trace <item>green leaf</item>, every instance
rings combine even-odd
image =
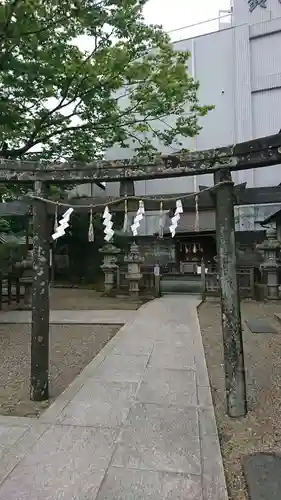
[[[189,53],[175,51],[167,34],[158,26],[146,25],[142,12],[147,0],[2,0],[0,7],[0,140],[7,145],[1,156],[13,158],[39,158],[44,161],[71,160],[87,161],[103,156],[104,150],[116,144],[126,148],[133,139],[138,154],[155,150],[153,143],[154,139],[163,144],[180,144],[184,136],[192,137],[200,132],[199,118],[211,110],[212,106],[200,106],[197,95],[199,84],[188,72]],[[160,120],[161,130],[156,127]]]

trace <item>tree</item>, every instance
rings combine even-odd
[[[0,138],[2,142],[2,156],[8,158],[21,158],[37,151],[42,159],[53,161],[60,159],[88,161],[101,155],[105,149],[117,143],[122,147],[128,146],[128,141],[135,141],[137,153],[154,149],[151,138],[156,139],[166,145],[180,143],[181,136],[195,136],[200,130],[198,119],[213,107],[200,105],[197,96],[199,84],[188,74],[187,65],[190,54],[174,51],[167,34],[160,27],[146,25],[142,12],[146,0],[0,0]],[[161,121],[161,131],[157,130],[155,123],[156,118]],[[167,119],[172,114],[173,120]]]

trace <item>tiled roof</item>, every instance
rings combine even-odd
[[[12,244],[25,244],[26,242],[26,237],[21,235],[20,236],[13,233],[10,233],[0,232],[0,243],[5,244],[5,243]]]
[[[261,223],[265,225],[272,223],[272,222],[276,222],[281,220],[281,209],[278,210],[265,219],[263,219],[265,220]]]

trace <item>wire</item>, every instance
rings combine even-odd
[[[119,205],[118,204],[127,202],[131,200],[139,200],[143,198],[140,196],[126,196],[111,200],[110,199],[103,203],[84,205],[74,204],[56,201],[48,199],[32,194],[27,194],[26,196],[31,199],[60,207],[78,209],[86,208],[90,209],[99,208],[104,208],[107,206]],[[142,201],[157,201],[160,203],[179,200],[179,198],[183,200],[195,198],[206,192],[211,191],[215,189],[221,185],[228,184],[232,184],[232,181],[227,180],[216,184],[215,186],[208,187],[194,193],[189,193],[185,195],[181,196],[165,197],[166,198],[156,196],[152,197],[148,197],[144,196]]]
[[[167,31],[168,34],[173,33],[186,29],[198,26],[209,23],[210,22],[219,21],[224,18],[226,17],[230,17],[232,14],[231,10],[229,13],[224,14],[224,15],[202,21],[200,21],[196,23],[184,26]]]

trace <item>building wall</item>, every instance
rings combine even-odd
[[[189,70],[195,78],[202,82],[199,93],[200,102],[206,104],[215,104],[215,108],[209,115],[202,120],[202,132],[196,139],[189,139],[183,138],[183,147],[193,149],[204,149],[231,144],[234,140],[233,91],[233,82],[231,73],[226,70],[233,53],[233,39],[231,30],[225,30],[208,35],[178,42],[174,46],[179,50],[190,51],[192,55],[189,66]],[[184,177],[179,179],[156,180],[145,181],[136,183],[136,194],[160,194],[194,191],[195,181],[194,177]],[[107,159],[129,158],[133,156],[133,150],[127,150],[119,148],[113,148],[107,152]],[[113,183],[106,186],[111,196],[118,194],[118,184]],[[204,175],[197,180],[202,185],[208,185],[212,180],[212,176]],[[173,147],[165,149],[158,145],[162,152],[173,152]],[[218,46],[221,50],[218,57]]]
[[[267,21],[277,18],[281,16],[281,2],[278,0],[265,0],[265,9],[258,5],[251,12],[250,7],[251,5],[256,3],[255,0],[232,0],[233,10],[233,25],[248,24],[255,24]]]
[[[247,0],[233,0],[233,27],[195,38],[175,43],[175,49],[192,52],[189,70],[200,82],[199,99],[202,104],[215,104],[215,109],[202,120],[202,131],[196,139],[185,139],[183,147],[199,150],[222,146],[276,133],[281,129],[281,0],[266,0],[267,9],[257,5],[253,12],[249,12],[249,4]],[[136,195],[161,194],[192,191],[199,185],[212,185],[213,180],[211,175],[203,175],[197,178],[184,178],[136,182]],[[278,166],[232,173],[235,183],[247,182],[247,188],[281,184],[281,170]],[[115,147],[106,152],[107,159],[129,158],[134,155],[133,148],[123,149]],[[107,183],[106,194],[112,196],[119,194],[119,183]],[[173,149],[162,148],[162,152],[173,152]]]
[[[271,204],[247,205],[240,205],[234,207],[235,220],[235,231],[261,231],[265,229],[261,224],[265,219],[274,213],[281,209],[281,203],[269,203]]]

